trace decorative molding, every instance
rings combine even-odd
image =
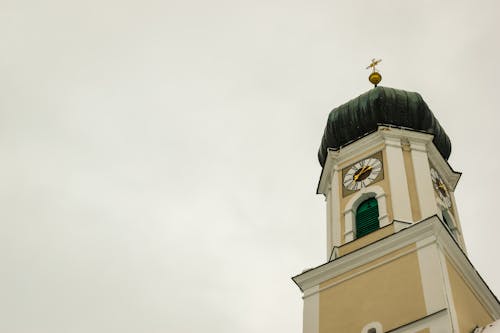
[[[405,137],[404,137],[402,138],[401,139],[401,146],[404,152],[405,151],[411,151],[411,144],[409,139]]]
[[[444,159],[432,142],[427,145],[429,159],[436,170],[443,179],[444,182],[448,189],[454,191],[456,187],[461,176],[461,172],[454,171],[447,161]]]
[[[316,293],[317,287],[311,289],[306,291],[304,294],[308,293],[308,297],[304,297],[303,325],[303,332],[312,333],[319,333],[319,315],[320,309],[319,294]]]
[[[341,164],[357,156],[362,156],[368,152],[379,146],[383,147],[384,143],[383,137],[379,133],[380,127],[378,131],[370,134],[348,145],[337,150],[328,149],[327,158],[321,174],[317,190],[317,193],[326,195],[327,184],[331,182],[332,169],[339,171],[342,169]]]
[[[401,136],[397,136],[393,135],[389,136],[386,135],[385,139],[386,145],[385,151],[386,163],[386,173],[391,194],[390,198],[392,205],[392,216],[398,220],[413,220],[412,207],[406,169],[404,154],[401,145]],[[398,144],[389,144],[393,141]]]
[[[426,143],[420,142],[412,142],[411,158],[411,162],[413,169],[417,199],[419,204],[420,216],[421,219],[438,214],[438,210],[436,206],[435,196],[435,192],[430,171],[429,158]],[[427,144],[432,144],[432,137],[429,137]]]
[[[394,226],[395,233],[406,228],[410,227],[413,223],[410,222],[398,221],[397,220],[393,222]]]
[[[438,247],[459,273],[465,282],[469,285],[485,308],[496,318],[500,318],[500,304],[495,296],[475,269],[443,223],[436,215],[429,218],[364,247],[291,278],[302,291],[317,286],[321,283],[362,266],[410,244],[415,244],[419,241],[428,240],[421,243],[423,247],[429,244],[436,243]],[[418,246],[415,251],[419,250]]]
[[[340,200],[336,197],[335,197],[331,193],[332,197],[330,203],[330,207],[326,208],[330,210],[330,219],[326,222],[330,224],[330,228],[331,234],[330,235],[332,242],[329,244],[327,244],[327,247],[336,246],[341,246],[341,227],[340,223],[341,211]],[[339,179],[341,172],[336,170],[334,172],[334,177],[331,183],[334,185],[333,187],[338,194],[339,187],[343,182]]]
[[[345,146],[338,149],[328,149],[326,161],[321,173],[317,189],[317,193],[326,195],[327,191],[327,184],[330,183],[332,169],[339,170],[341,169],[339,165],[352,158],[363,154],[381,144],[401,148],[401,139],[410,141],[411,150],[421,151],[425,151],[429,152],[429,158],[433,163],[438,171],[445,179],[446,184],[450,189],[454,190],[461,174],[462,173],[454,171],[444,158],[441,155],[433,143],[433,135],[409,129],[391,127],[380,125],[377,131],[369,134]]]
[[[413,130],[408,128],[392,127],[383,126],[380,126],[378,131],[381,132],[384,138],[391,138],[396,139],[405,138],[413,142],[418,142],[426,144],[432,141],[434,135],[426,133]]]
[[[339,257],[339,247],[335,246],[334,246],[332,250],[329,258],[328,261],[330,261],[334,260]]]
[[[368,245],[343,256],[298,275],[292,278],[297,285],[303,290],[313,286],[344,273],[375,260],[391,252],[425,238],[433,235],[433,226],[432,221],[436,221],[441,222],[435,217],[413,225],[390,236]]]
[[[443,286],[444,274],[441,263],[440,256],[434,237],[431,237],[417,242],[417,248],[420,248],[417,252],[423,294],[427,313],[432,313],[440,309],[447,308],[449,307],[446,298],[445,286]]]
[[[337,281],[331,283],[317,290],[317,292],[320,292],[324,290],[328,289],[352,279],[365,273],[392,262],[398,259],[406,256],[410,254],[414,253],[419,249],[411,249],[387,259],[376,264],[361,270],[355,273]]]
[[[430,332],[452,332],[447,325],[446,321],[449,314],[446,308],[443,309],[428,315],[415,321],[411,322],[390,330],[385,333],[404,333],[415,332],[430,328]]]
[[[481,277],[460,247],[448,229],[444,226],[444,222],[441,222],[439,231],[437,234],[437,241],[438,245],[449,261],[460,275],[467,285],[471,286],[471,289],[478,299],[489,312],[493,314],[494,318],[500,318],[500,304],[498,300]]]
[[[431,136],[426,139],[429,139],[424,142],[418,141],[412,141],[410,142],[411,146],[411,150],[414,151],[422,152],[426,152],[428,151],[427,146],[430,144],[432,144],[432,136]]]

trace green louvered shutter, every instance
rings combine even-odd
[[[378,205],[376,198],[370,198],[360,204],[357,210],[356,215],[356,237],[359,238],[364,236],[378,229],[379,227],[379,223],[378,216],[379,218]]]

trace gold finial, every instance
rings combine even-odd
[[[381,74],[377,71],[375,66],[379,64],[382,60],[382,59],[375,60],[377,59],[373,58],[370,65],[367,67],[366,68],[366,69],[370,69],[371,67],[372,71],[371,74],[369,76],[369,81],[376,87],[380,82],[382,78]]]

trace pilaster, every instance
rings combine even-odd
[[[412,215],[410,199],[408,188],[403,155],[400,136],[384,136],[386,146],[385,150],[386,154],[387,162],[386,168],[391,192],[391,198],[393,213],[393,217],[395,220],[406,221],[412,221]]]

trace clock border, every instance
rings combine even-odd
[[[382,165],[382,169],[379,174],[368,186],[370,186],[384,179],[384,162],[383,157],[382,150],[379,151],[369,156],[359,159],[355,162],[342,169],[342,173],[341,175],[342,177],[340,182],[342,187],[342,196],[345,197],[350,195],[359,191],[360,190],[351,190],[347,189],[344,185],[344,180],[345,174],[349,171],[351,167],[363,160],[371,158],[375,158],[379,160],[380,161]]]

